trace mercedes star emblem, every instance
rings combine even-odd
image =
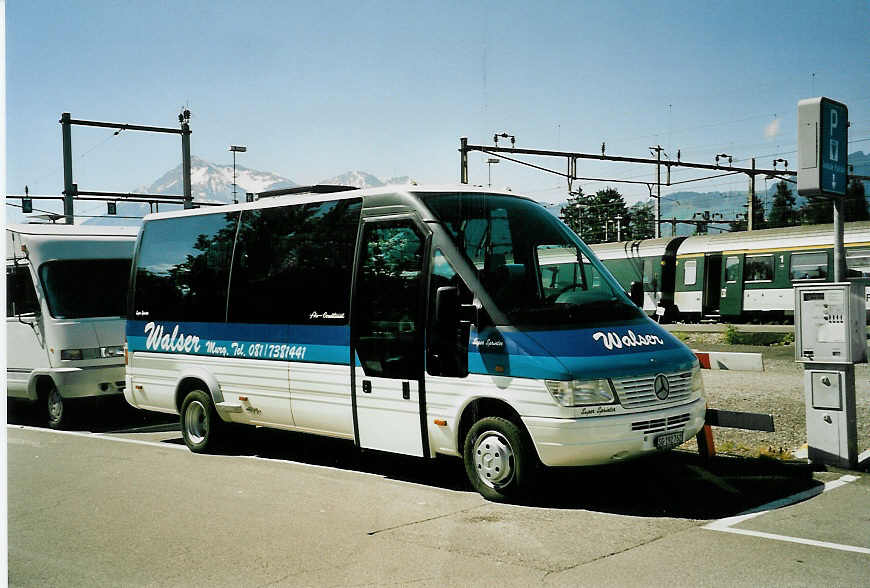
[[[669,392],[669,382],[667,377],[663,374],[659,374],[655,377],[654,384],[654,391],[656,395],[660,400],[664,400],[668,398]]]

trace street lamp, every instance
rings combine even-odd
[[[488,169],[488,186],[491,187],[491,165],[500,163],[500,159],[496,158],[489,158],[487,159]]]
[[[236,153],[243,153],[247,151],[247,146],[232,145],[228,148],[233,154],[233,204],[238,203],[236,196],[236,190],[237,186],[236,181]]]

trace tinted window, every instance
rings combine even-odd
[[[826,252],[813,253],[792,254],[790,262],[791,264],[790,275],[792,280],[823,279],[827,278],[827,259],[828,257]]]
[[[744,278],[745,281],[769,281],[773,280],[774,274],[774,267],[773,256],[769,255],[763,256],[747,256],[745,261]]]
[[[460,316],[451,316],[451,312],[441,312],[446,315],[441,317],[443,324],[439,324],[436,318],[436,296],[439,288],[457,288],[457,304],[472,304],[473,298],[470,290],[440,250],[436,249],[433,254],[429,294],[429,321],[427,355],[427,370],[432,375],[455,376],[467,376],[467,354],[469,329],[460,324]]]
[[[408,379],[417,378],[422,370],[422,339],[420,282],[423,268],[424,240],[409,220],[366,225],[363,234],[363,246],[356,289],[354,345],[365,373],[372,376]]]
[[[96,260],[64,260],[45,262],[39,269],[39,275],[50,314],[57,318],[120,317],[125,315],[126,297],[130,274],[131,259],[98,259]]]
[[[295,324],[306,323],[347,324],[354,251],[362,199],[352,199],[243,211],[231,283],[229,320],[233,322]]]
[[[7,316],[9,317],[23,314],[30,314],[38,312],[39,306],[36,293],[28,265],[18,265],[16,266],[7,266],[7,282],[6,286],[7,298]]]
[[[507,315],[516,326],[531,328],[576,328],[581,325],[636,319],[641,316],[639,311],[623,294],[610,275],[591,262],[591,253],[577,236],[539,205],[521,198],[493,194],[464,193],[460,194],[420,194],[421,198],[442,223],[457,245],[477,271],[479,279],[499,309]],[[597,268],[597,275],[591,275],[587,268]],[[567,264],[561,268],[549,268],[561,264]]]
[[[233,212],[160,219],[145,223],[137,261],[134,308],[131,318],[143,320],[159,320],[213,322],[224,322],[226,315],[227,289],[233,246],[237,228],[238,212]]]

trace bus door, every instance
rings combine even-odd
[[[419,456],[428,455],[428,434],[425,424],[424,343],[426,266],[428,237],[410,217],[386,220],[365,220],[360,237],[351,316],[353,386],[352,391],[356,442],[361,447]]]
[[[743,276],[744,254],[723,254],[722,282],[720,306],[720,314],[723,316],[733,316],[742,314],[743,300]]]

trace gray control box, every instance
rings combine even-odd
[[[820,365],[811,367],[807,364],[805,371],[806,417],[808,457],[811,462],[822,463],[848,468],[857,466],[857,436],[854,385],[854,366],[831,365],[827,366]]]
[[[863,285],[858,283],[831,283],[827,284],[805,285],[795,287],[795,344],[796,362],[839,363],[846,364],[863,363],[867,362],[866,321],[866,310]]]

